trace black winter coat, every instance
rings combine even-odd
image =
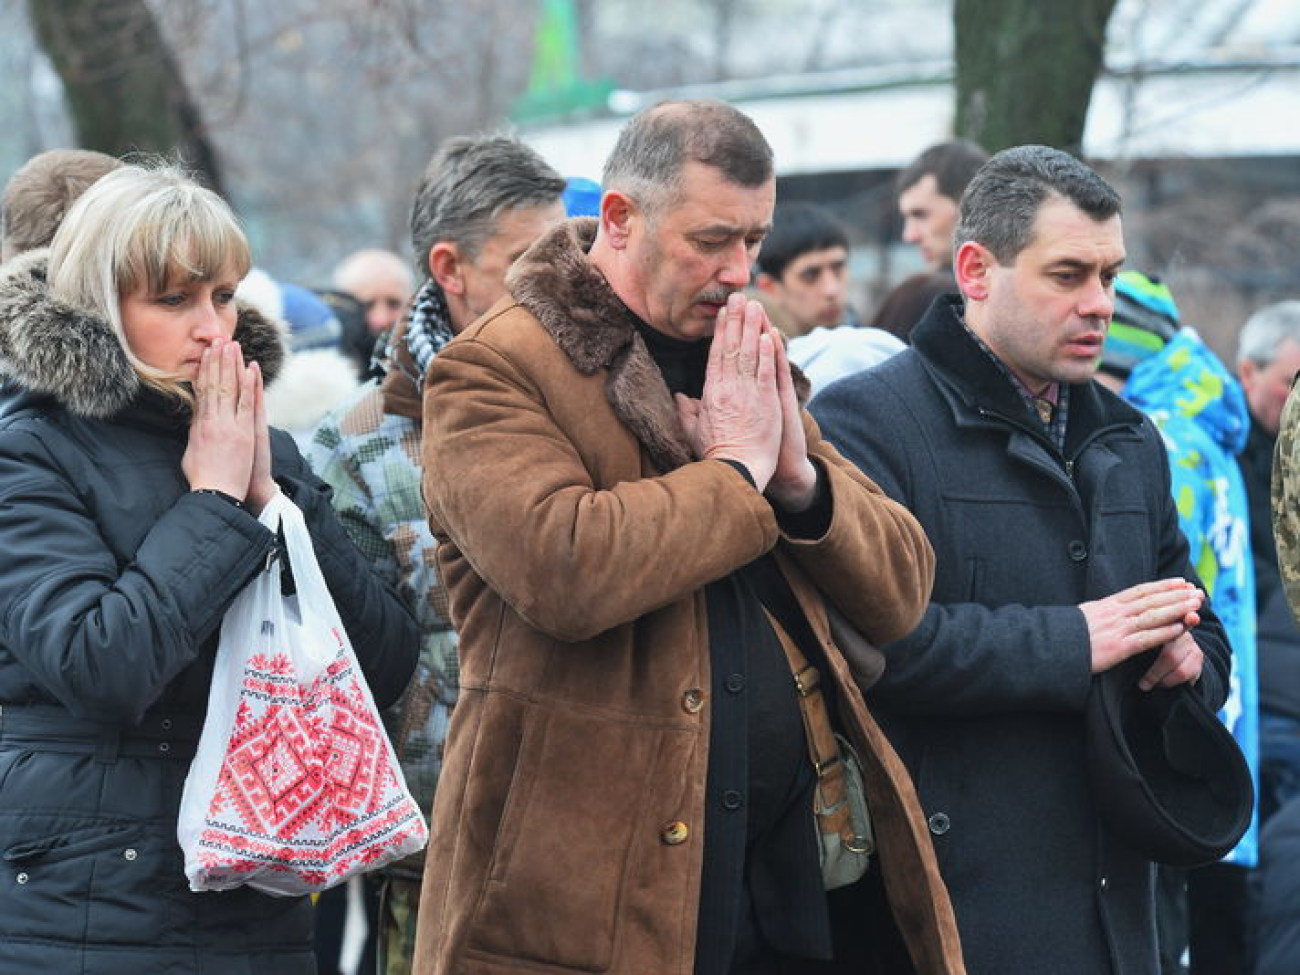
[[[1100,825],[1086,772],[1083,711],[1090,687],[1090,640],[1080,604],[1148,580],[1177,576],[1194,579],[1172,501],[1166,455],[1157,431],[1141,414],[1093,382],[1071,387],[1064,458],[1003,374],[975,343],[956,314],[959,298],[939,298],[911,335],[915,346],[877,367],[832,385],[810,404],[826,438],[920,520],[937,552],[936,581],[929,609],[913,634],[884,648],[888,666],[868,698],[915,779],[956,913],[968,970],[974,975],[1153,975],[1157,972],[1152,867]],[[1206,608],[1194,635],[1207,657],[1199,688],[1214,708],[1223,702],[1231,658],[1218,618]]]
[[[191,493],[179,465],[188,437],[188,417],[140,387],[108,325],[49,299],[39,259],[21,259],[0,269],[0,366],[5,384],[0,403],[0,676],[0,973],[315,975],[308,899],[269,897],[249,889],[199,894],[189,892],[175,832],[180,794],[205,710],[219,627],[226,608],[266,560],[275,539],[252,515],[214,496]],[[327,490],[310,472],[288,436],[274,431],[274,477],[305,513],[319,561],[379,706],[397,699],[415,666],[418,640],[415,622],[347,538],[332,513]],[[278,329],[254,313],[241,310],[236,337],[271,375],[282,354]]]
[[[1300,970],[1300,799],[1294,799],[1281,807],[1264,828],[1261,839],[1261,857],[1256,877],[1258,904],[1258,926],[1255,943],[1256,955],[1254,975],[1296,975]]]

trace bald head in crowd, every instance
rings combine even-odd
[[[413,293],[414,288],[413,275],[406,261],[396,254],[383,249],[363,249],[348,255],[335,268],[332,277],[333,286],[356,297],[365,310],[367,327],[372,334],[382,333],[399,321]]]
[[[0,199],[0,260],[6,261],[21,253],[49,246],[66,213],[85,190],[102,176],[120,167],[122,161],[101,152],[79,149],[57,149],[41,153],[28,160],[9,180]]]

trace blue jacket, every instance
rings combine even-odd
[[[1184,328],[1156,355],[1137,364],[1122,391],[1123,397],[1150,417],[1162,434],[1169,457],[1172,489],[1182,529],[1189,542],[1192,562],[1233,645],[1233,667],[1228,698],[1219,714],[1246,756],[1258,785],[1258,689],[1256,659],[1255,577],[1250,547],[1249,505],[1237,458],[1247,443],[1251,418],[1241,386],[1192,329]],[[1253,867],[1257,859],[1258,829],[1256,822],[1225,860]]]

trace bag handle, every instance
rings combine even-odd
[[[343,626],[316,557],[311,537],[302,510],[282,492],[269,501],[258,518],[283,541],[282,548],[294,580],[300,611],[313,615],[315,619],[325,622],[332,631],[337,644],[329,645],[323,641],[310,647],[313,663],[322,668],[335,659],[339,643],[345,640]]]
[[[282,492],[277,492],[266,504],[258,516],[258,521],[264,525],[273,533],[278,533],[286,503],[292,507],[292,502],[288,501]]]
[[[863,841],[852,822],[844,762],[821,687],[821,672],[808,661],[789,634],[765,605],[763,611],[785,654],[795,687],[810,758],[818,780],[819,814],[831,831],[838,834],[846,849],[859,853]]]

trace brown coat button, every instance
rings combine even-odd
[[[705,694],[703,690],[699,688],[690,688],[683,693],[682,700],[682,707],[687,713],[694,714],[702,710],[705,700]]]
[[[689,835],[689,828],[686,823],[679,821],[674,821],[665,825],[661,831],[661,838],[662,842],[668,845],[678,845],[686,841]]]

